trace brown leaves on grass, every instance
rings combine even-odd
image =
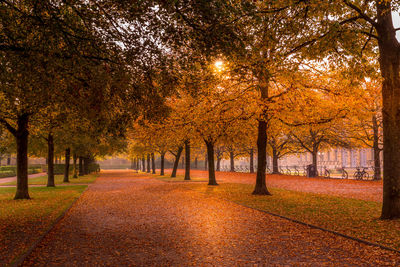
[[[32,245],[47,229],[51,224],[70,204],[83,190],[86,186],[76,186],[74,187],[66,187],[53,189],[43,188],[30,188],[32,200],[22,200],[14,201],[13,197],[15,193],[15,188],[0,188],[0,265],[5,266],[13,261]]]

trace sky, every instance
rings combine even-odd
[[[400,28],[400,16],[398,12],[394,12],[392,13],[393,23],[395,28]],[[397,31],[397,38],[399,42],[400,40],[400,31]]]

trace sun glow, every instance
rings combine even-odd
[[[217,60],[214,64],[215,68],[219,71],[221,71],[223,67],[223,63],[224,65],[223,61],[218,60],[218,62]]]

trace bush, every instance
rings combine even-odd
[[[64,174],[65,166],[65,164],[54,164],[54,173],[55,175],[59,175]],[[43,165],[42,167],[42,171],[45,172],[47,172],[48,165]],[[69,173],[72,173],[73,168],[71,167],[73,166],[70,166]]]
[[[17,174],[17,167],[15,166],[1,166],[0,169],[0,178],[11,177],[16,176]],[[41,172],[42,170],[40,165],[33,165],[28,167],[28,174],[35,174]]]

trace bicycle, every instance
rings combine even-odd
[[[324,168],[324,177],[326,178],[330,178],[330,172],[325,166]]]
[[[303,171],[304,169],[303,173],[303,176],[307,176],[307,166],[303,166]]]
[[[348,174],[346,170],[345,171],[344,167],[341,168],[342,174],[341,178],[344,179],[348,179]]]
[[[362,172],[359,167],[358,167],[356,171],[353,176],[356,180],[360,180],[369,179],[369,175],[366,171],[366,169],[367,168],[363,167]]]
[[[270,174],[271,172],[270,168],[267,166],[266,167],[266,173]]]

